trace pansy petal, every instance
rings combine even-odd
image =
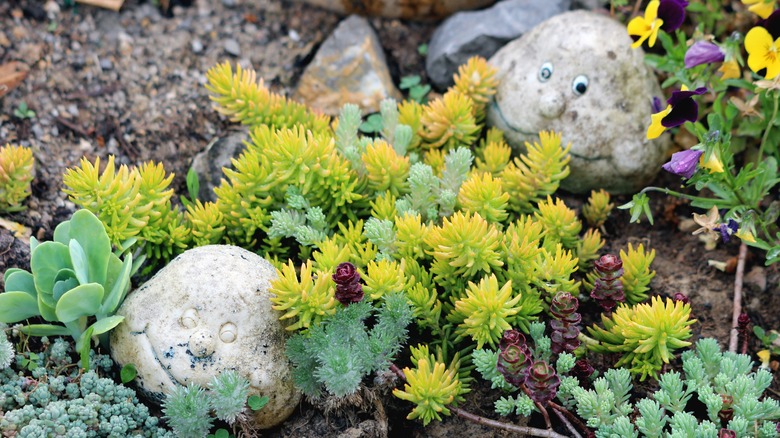
[[[766,19],[772,14],[774,7],[774,2],[768,3],[762,2],[764,1],[760,1],[747,9],[754,13],[762,18]]]
[[[780,37],[780,10],[774,10],[768,17],[762,20],[759,20],[756,25],[765,28],[769,33],[774,40]],[[772,3],[772,8],[774,9],[774,0]]]
[[[647,139],[653,139],[657,138],[664,132],[666,128],[661,124],[661,120],[673,109],[669,104],[667,108],[660,112],[651,115],[651,123],[647,131]]]
[[[657,12],[658,18],[662,19],[663,21],[662,29],[667,32],[671,32],[679,28],[682,24],[685,18],[685,8],[687,2],[684,4],[676,0],[661,0]]]
[[[717,71],[722,73],[722,78],[723,80],[739,78],[741,75],[741,71],[738,64],[735,60],[731,60],[724,62]]]
[[[678,104],[672,106],[672,111],[667,116],[662,119],[661,123],[664,127],[669,128],[679,126],[687,121],[694,122],[698,119],[698,105],[694,100],[689,98],[677,103]]]
[[[773,62],[767,62],[766,69],[767,69],[765,78],[769,80],[773,79],[780,74],[780,56],[775,55]],[[775,44],[780,43],[778,40]]]
[[[725,55],[720,47],[712,42],[700,40],[694,43],[687,51],[684,58],[684,64],[686,68],[691,68],[698,65],[723,61],[725,59]]]
[[[748,66],[754,73],[768,67],[767,55],[772,47],[773,41],[772,37],[765,28],[757,26],[752,28],[747,34],[745,38],[745,48],[748,54]]]
[[[681,90],[673,92],[671,96],[667,101],[667,103],[673,106],[673,107],[684,101],[689,99],[695,95],[702,95],[707,91],[707,87],[700,87],[694,90],[688,90],[684,85]]]

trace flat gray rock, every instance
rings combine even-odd
[[[243,142],[249,138],[246,128],[241,130],[232,132],[223,137],[216,138],[209,143],[206,148],[195,156],[190,167],[197,173],[199,180],[199,189],[198,198],[205,203],[207,201],[216,202],[216,195],[213,189],[220,184],[221,180],[224,176],[223,167],[228,168],[232,168],[232,164],[231,160],[238,157],[245,147]]]
[[[299,82],[293,98],[309,106],[313,109],[329,115],[337,115],[344,104],[349,103],[357,104],[364,114],[377,112],[381,101],[387,98],[402,99],[401,93],[396,89],[388,69],[383,51],[376,33],[365,18],[353,15],[341,22],[330,37],[326,39],[312,61],[305,70]]]
[[[551,17],[569,10],[572,0],[504,0],[485,10],[456,13],[441,24],[434,33],[428,47],[428,55],[426,61],[426,69],[431,82],[440,89],[445,89],[453,84],[453,77],[460,65],[465,64],[470,57],[478,55],[487,59],[506,43],[517,38],[538,24]]]

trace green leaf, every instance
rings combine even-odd
[[[368,116],[365,122],[361,123],[359,130],[364,133],[370,134],[380,132],[382,128],[382,118],[380,114],[375,113]]]
[[[257,411],[263,408],[269,401],[269,397],[265,396],[261,397],[256,395],[253,395],[249,397],[247,402],[249,407],[254,411]]]
[[[0,294],[0,322],[5,323],[15,323],[31,317],[40,315],[37,299],[26,292],[22,291],[11,291]]]
[[[64,245],[68,245],[70,238],[70,220],[59,223],[55,229],[54,234],[54,241],[60,243]]]
[[[423,56],[426,56],[428,53],[428,45],[424,43],[419,45],[417,50],[419,55]]]
[[[69,277],[64,277],[62,273],[66,273],[72,270],[61,270],[57,277],[63,277],[62,281],[58,278],[55,282],[53,293],[51,296],[52,301],[49,303],[52,305],[56,305],[55,303],[60,299],[63,294],[79,285],[79,281],[75,278],[75,274]]]
[[[418,75],[413,75],[409,76],[401,77],[401,81],[399,87],[401,90],[408,89],[412,87],[421,83],[421,77]]]
[[[70,330],[66,327],[60,325],[44,324],[32,324],[19,328],[21,332],[31,336],[36,336],[40,337],[45,336],[64,336],[71,335]]]
[[[209,437],[218,438],[228,438],[230,437],[230,433],[225,429],[223,428],[219,428],[214,434],[210,434]]]
[[[126,384],[130,382],[136,378],[137,374],[137,369],[134,364],[128,363],[121,368],[120,373],[120,377],[122,384]]]
[[[8,268],[3,275],[4,283],[6,283],[6,285],[11,274],[16,273],[14,272],[24,271],[23,269],[17,268]],[[8,290],[10,289],[5,289]]]
[[[41,316],[47,321],[53,322],[54,321],[58,321],[55,310],[54,302],[51,299],[51,296],[47,296],[39,294],[37,298],[38,306]],[[52,303],[47,302],[47,299],[51,300]]]
[[[91,282],[89,278],[89,263],[85,253],[79,242],[74,239],[71,239],[68,245],[74,272],[79,284],[86,284]]]
[[[55,311],[59,321],[64,323],[74,321],[82,317],[95,315],[100,308],[104,292],[102,285],[95,283],[83,284],[65,293],[57,302]]]
[[[414,100],[418,102],[422,103],[425,97],[431,90],[431,85],[421,85],[413,87],[409,90],[409,97]]]
[[[188,172],[186,176],[186,183],[189,196],[193,203],[198,197],[199,191],[199,177],[195,169],[191,167]]]
[[[93,333],[92,327],[90,327],[83,332],[81,336],[78,340],[76,345],[80,355],[81,368],[88,372],[89,368],[89,360],[90,346],[91,340]]]
[[[72,269],[68,246],[58,242],[49,241],[39,244],[36,249],[32,254],[30,264],[35,283],[36,288],[40,294],[52,295],[56,277],[60,270],[65,268]]]
[[[82,247],[87,259],[88,265],[89,282],[93,282],[101,284],[105,283],[109,256],[111,253],[111,244],[108,236],[102,223],[93,213],[88,210],[83,209],[74,213],[70,221],[70,238],[76,240]]]
[[[13,268],[8,270],[12,272],[10,274],[6,271],[5,278],[5,291],[21,291],[30,294],[32,297],[37,298],[37,292],[35,288],[34,279],[31,273],[23,270]]]
[[[111,289],[101,305],[100,312],[102,314],[109,315],[114,313],[123,300],[129,287],[131,268],[132,270],[132,257],[129,253],[125,258],[124,263],[121,264],[121,270],[117,273],[113,272],[115,264],[118,260],[112,254],[112,260],[109,267],[109,284]],[[111,278],[115,276],[117,278]]]
[[[114,328],[122,322],[126,317],[119,315],[115,315],[104,318],[98,320],[93,324],[89,328],[93,330],[93,335],[99,335],[107,332]]]

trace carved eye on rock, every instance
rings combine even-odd
[[[553,65],[549,62],[544,62],[541,67],[538,74],[538,78],[540,82],[545,82],[550,79],[553,73]]]
[[[229,322],[222,325],[220,329],[219,337],[222,342],[227,343],[231,343],[235,341],[237,337],[237,326],[233,323]]]
[[[579,96],[583,95],[587,91],[589,82],[587,76],[583,75],[579,75],[575,77],[572,83],[572,90],[575,95]]]
[[[196,327],[198,324],[199,318],[197,310],[193,308],[190,308],[185,311],[180,318],[179,322],[182,327],[190,329]]]

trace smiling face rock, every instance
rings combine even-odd
[[[562,133],[563,144],[571,143],[570,176],[561,183],[563,188],[579,194],[602,187],[613,193],[633,193],[647,184],[655,177],[671,146],[667,135],[653,141],[645,139],[652,109],[652,97],[662,96],[657,80],[643,62],[643,51],[631,48],[631,41],[624,26],[608,17],[587,11],[573,11],[553,17],[502,48],[491,58],[490,63],[497,67],[500,83],[494,100],[488,108],[488,124],[503,130],[509,143],[522,152],[524,141],[533,142],[543,129]]]
[[[234,246],[212,245],[189,250],[179,256],[138,289],[130,293],[117,313],[125,316],[125,320],[111,334],[111,356],[121,365],[133,363],[139,372],[135,384],[151,399],[159,402],[177,385],[186,385],[193,382],[205,388],[213,377],[226,370],[234,370],[250,381],[250,395],[269,396],[269,403],[254,414],[254,425],[259,428],[270,428],[284,421],[294,410],[302,395],[294,388],[288,361],[284,353],[286,332],[278,320],[279,314],[272,309],[268,289],[272,280],[276,278],[276,271],[270,263],[253,253]]]

